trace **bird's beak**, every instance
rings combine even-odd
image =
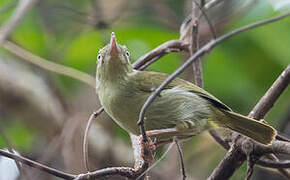
[[[111,56],[117,56],[120,52],[120,48],[117,42],[116,37],[114,32],[113,31],[111,35],[110,46],[110,50],[109,52]]]

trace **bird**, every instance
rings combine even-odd
[[[271,144],[277,133],[275,129],[271,126],[233,111],[226,105],[205,90],[187,81],[180,78],[176,78],[166,86],[157,97],[149,106],[145,114],[145,120],[144,125],[148,136],[154,138],[156,142],[170,142],[176,139],[181,140],[185,140],[211,129],[224,128],[232,130],[250,138],[255,141],[262,144],[267,145]],[[169,75],[164,73],[149,71],[139,71],[134,69],[130,61],[130,54],[126,46],[118,44],[115,33],[111,33],[110,43],[99,50],[97,57],[96,80],[96,90],[101,104],[109,116],[120,126],[129,133],[136,135],[140,135],[140,131],[137,123],[141,109],[147,99],[160,85]]]

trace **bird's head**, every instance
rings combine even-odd
[[[127,75],[133,71],[133,69],[129,59],[130,54],[125,46],[122,46],[117,43],[116,35],[112,31],[110,43],[101,49],[99,50],[97,58],[97,70],[96,77],[98,82],[97,83],[109,81],[115,81],[115,80],[119,81]]]

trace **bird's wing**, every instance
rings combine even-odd
[[[139,71],[133,76],[133,80],[136,84],[137,81],[137,85],[139,89],[139,90],[150,93],[154,91],[163,81],[167,79],[168,75],[168,74],[146,71]],[[231,109],[215,97],[203,89],[187,81],[183,80],[179,78],[175,78],[171,83],[164,88],[165,89],[170,89],[174,87],[180,87],[188,91],[196,94],[212,103],[213,105],[222,109],[231,111]]]

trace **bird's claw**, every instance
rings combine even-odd
[[[144,161],[149,163],[153,162],[154,159],[152,151],[153,152],[156,148],[155,144],[148,136],[147,141],[145,141],[142,139],[140,140],[141,146],[141,156]]]

